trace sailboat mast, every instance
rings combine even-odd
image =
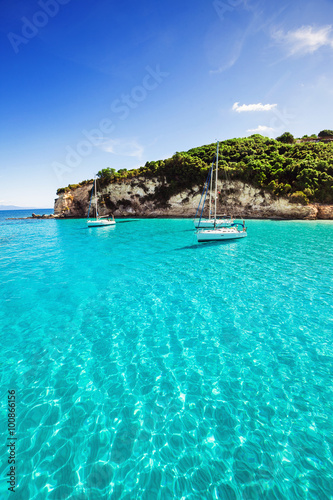
[[[214,229],[216,228],[217,202],[217,190],[218,172],[218,161],[219,147],[219,143],[217,140],[217,144],[216,163],[216,169],[215,188],[215,201],[214,220]]]
[[[213,175],[213,166],[212,164],[211,169],[210,187],[209,198],[209,220],[211,219],[212,213],[212,193]]]
[[[95,208],[96,212],[96,218],[98,217],[97,206],[97,196],[96,181],[96,176],[95,179],[95,200],[96,210]]]

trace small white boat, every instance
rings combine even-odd
[[[218,163],[219,143],[217,142],[216,162],[215,173],[215,189],[214,216],[208,219],[204,219],[202,226],[201,223],[201,217],[198,221],[198,226],[195,218],[195,225],[197,228],[197,242],[219,241],[243,238],[247,236],[246,228],[244,220],[242,223],[238,222],[234,223],[231,218],[225,217],[219,220],[216,213],[217,209],[217,201]],[[213,176],[213,164],[207,182],[210,182],[210,192],[212,192]],[[209,214],[211,214],[211,195],[210,200]],[[217,223],[222,220],[221,224]]]
[[[114,219],[114,216],[111,217],[107,216],[98,216],[97,195],[96,181],[96,177],[95,176],[94,184],[91,195],[90,203],[89,206],[87,223],[88,227],[114,226],[115,226],[116,223]],[[89,219],[90,208],[93,191],[95,191],[95,211],[96,217],[91,219]]]

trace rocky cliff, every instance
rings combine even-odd
[[[194,217],[201,196],[202,186],[198,186],[181,192],[168,198],[161,195],[161,181],[156,178],[147,179],[141,176],[128,179],[123,179],[105,186],[98,194],[99,215],[107,215],[112,214],[116,217]],[[226,182],[220,180],[218,189],[221,193],[218,200],[217,213],[221,214],[225,213],[239,218],[272,218],[295,219],[333,219],[333,205],[312,204],[306,205],[290,202],[287,197],[279,197],[249,184],[234,180]],[[92,182],[61,193],[55,201],[54,214],[60,217],[75,218],[87,217],[92,186]],[[94,208],[95,199],[93,195],[92,202]],[[89,214],[94,217],[94,210]]]

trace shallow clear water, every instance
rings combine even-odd
[[[17,390],[17,500],[44,499],[238,499],[332,499],[332,427],[333,323],[332,318],[333,222],[248,221],[248,238],[233,242],[196,244],[190,220],[146,220],[118,221],[116,227],[86,229],[85,220],[6,221],[0,211],[1,333],[1,443],[7,440],[6,402],[8,388]],[[0,464],[1,478],[8,472],[7,452],[3,446]],[[0,498],[7,498],[7,486],[2,479]]]

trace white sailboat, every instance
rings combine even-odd
[[[246,237],[247,235],[245,224],[245,222],[234,222],[230,219],[224,219],[223,225],[217,225],[217,213],[216,215],[217,208],[217,192],[218,170],[218,163],[219,143],[217,142],[216,164],[215,171],[215,191],[214,216],[211,220],[214,226],[210,229],[201,228],[200,219],[199,221],[197,233],[197,238],[198,242],[218,241],[242,238]],[[210,182],[210,189],[212,189],[213,180],[211,175]]]
[[[113,226],[116,224],[116,223],[113,215],[111,219],[109,216],[98,216],[97,187],[96,182],[96,178],[95,176],[94,182],[95,202],[95,215],[96,215],[95,219],[89,219],[90,205],[89,206],[87,223],[88,227]],[[93,192],[93,190],[91,195],[92,197]]]

